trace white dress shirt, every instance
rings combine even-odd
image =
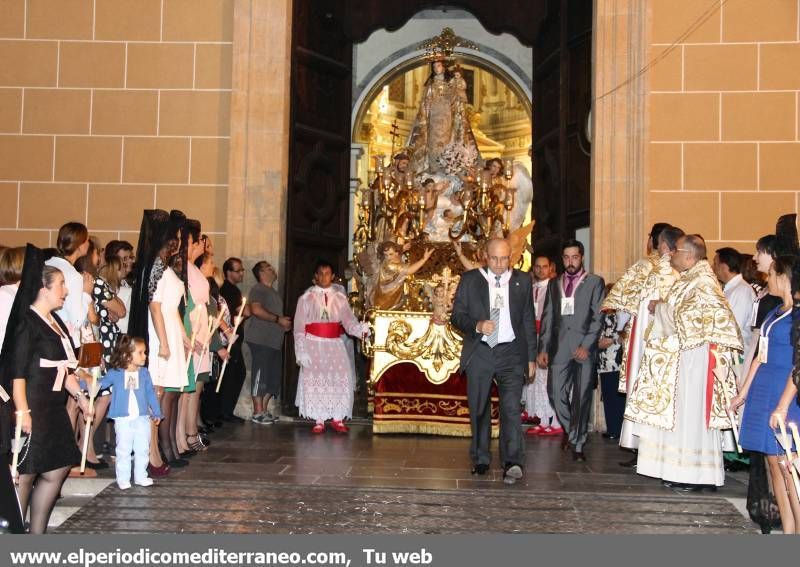
[[[6,332],[8,321],[16,294],[19,288],[19,283],[8,285],[0,287],[0,350],[1,352]]]
[[[550,279],[545,279],[538,281],[533,281],[533,299],[535,314],[535,320],[540,321],[542,316],[545,299]]]
[[[512,272],[508,270],[501,275],[499,280],[500,286],[497,286],[496,274],[488,269],[481,269],[480,271],[487,280],[489,291],[489,304],[490,310],[498,306],[500,310],[500,316],[498,334],[498,344],[512,342],[515,338],[510,316],[509,301],[509,283]],[[483,335],[482,342],[488,342],[488,335]]]
[[[743,278],[741,274],[737,274],[724,285],[723,290],[724,294],[728,301],[733,312],[738,326],[742,334],[745,351],[752,340],[752,331],[750,325],[750,320],[752,311],[752,307],[756,297],[755,291]]]

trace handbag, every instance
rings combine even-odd
[[[82,368],[93,368],[102,366],[103,345],[96,338],[91,324],[85,326],[81,333],[82,343],[80,347],[78,358],[78,366]],[[93,340],[84,340],[90,338]]]

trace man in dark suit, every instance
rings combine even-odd
[[[473,464],[472,473],[482,475],[488,471],[490,462],[491,416],[490,392],[493,377],[498,386],[500,407],[500,459],[503,464],[505,484],[513,484],[523,476],[524,452],[524,440],[521,427],[521,401],[522,389],[528,375],[534,372],[537,349],[531,280],[526,273],[509,269],[511,249],[509,242],[503,239],[493,239],[487,245],[488,267],[468,271],[463,274],[456,292],[451,321],[462,332],[464,338],[459,367],[467,373],[467,391],[472,437],[470,453]]]
[[[595,365],[598,339],[602,329],[603,316],[600,309],[604,294],[604,280],[600,277],[586,272],[583,265],[584,245],[580,242],[571,238],[562,245],[562,259],[565,271],[561,276],[550,281],[541,321],[538,364],[543,368],[549,366],[548,395],[565,432],[561,447],[565,450],[572,448],[574,461],[585,461],[583,448],[588,436],[588,424],[591,408],[592,395],[595,384]]]

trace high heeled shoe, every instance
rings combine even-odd
[[[186,437],[187,443],[191,451],[198,452],[207,450],[207,445],[204,441],[203,437],[199,434],[187,434]],[[195,441],[191,441],[189,440],[195,437]]]

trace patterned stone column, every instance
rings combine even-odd
[[[240,256],[248,269],[256,260],[264,259],[277,266],[282,266],[285,246],[285,222],[288,170],[292,1],[288,0],[234,0],[233,75],[231,113],[231,139],[227,226],[227,256]],[[247,270],[248,281],[253,276]]]
[[[592,110],[592,169],[591,218],[593,270],[610,281],[616,280],[629,265],[644,254],[647,212],[646,146],[647,142],[646,107],[646,81],[636,73],[645,66],[647,53],[646,30],[650,3],[637,0],[595,0],[593,92],[595,100]]]

